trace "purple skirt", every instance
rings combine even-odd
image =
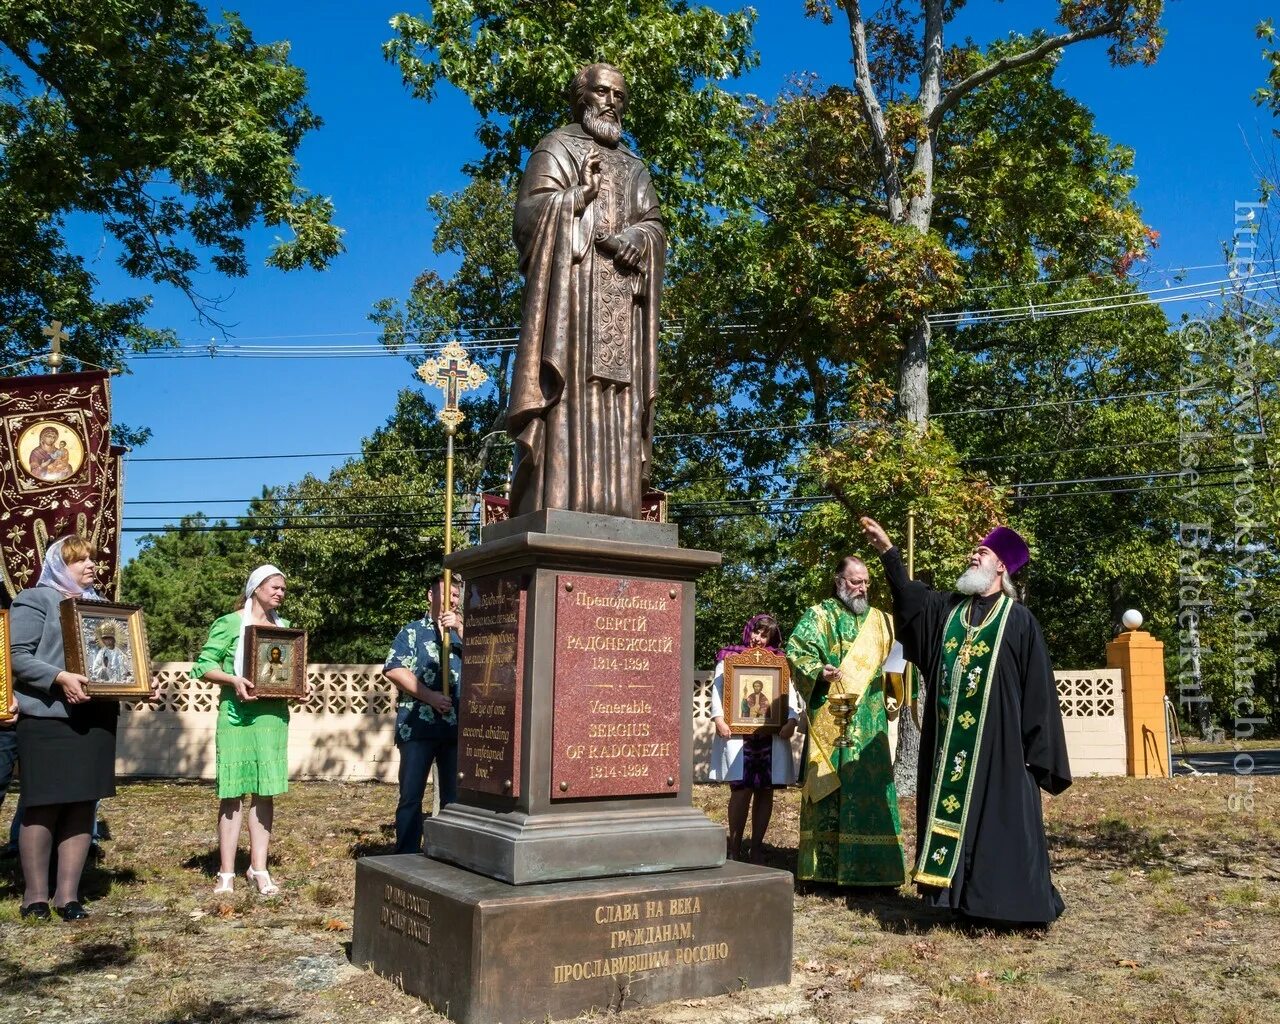
[[[769,788],[773,786],[772,773],[772,754],[773,736],[749,736],[744,739],[743,756],[743,775],[741,780],[729,783],[732,790]]]

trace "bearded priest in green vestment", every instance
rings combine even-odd
[[[897,887],[907,880],[890,746],[882,667],[894,642],[892,620],[868,602],[869,575],[865,563],[852,555],[842,561],[834,579],[833,596],[810,608],[799,621],[786,646],[794,685],[806,703],[809,725],[807,755],[801,801],[797,878],[852,887]],[[837,693],[859,698],[847,730],[848,747],[837,747],[840,731],[828,699]]]

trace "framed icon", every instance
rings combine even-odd
[[[7,610],[0,610],[0,720],[10,720],[13,716],[9,711],[14,698],[10,642],[10,631],[9,614]]]
[[[89,681],[86,689],[90,697],[108,699],[145,699],[151,695],[151,681],[149,649],[142,608],[134,605],[69,598],[61,603],[60,610],[66,670],[85,676]]]
[[[789,669],[786,657],[758,648],[727,656],[724,660],[724,719],[733,735],[767,735],[778,732],[788,719]]]
[[[254,685],[253,696],[261,698],[267,697],[300,700],[306,699],[307,635],[306,630],[254,624],[246,627],[244,639],[244,663],[245,675]]]

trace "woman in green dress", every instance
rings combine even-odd
[[[273,797],[288,790],[287,738],[289,711],[286,699],[259,699],[253,694],[254,684],[246,675],[245,629],[250,625],[290,625],[276,613],[287,591],[283,572],[270,564],[257,567],[246,582],[243,608],[217,619],[190,675],[222,685],[216,734],[216,765],[219,806],[218,826],[220,866],[214,893],[232,893],[244,795],[250,795],[248,821],[250,864],[245,876],[263,896],[280,892],[266,868],[273,821]]]

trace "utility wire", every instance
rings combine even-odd
[[[1176,439],[1155,441],[1141,441],[1128,443],[1042,450],[1027,452],[1012,452],[1000,455],[977,457],[968,457],[961,460],[964,464],[1014,460],[1051,455],[1075,453],[1086,453],[1100,451],[1174,445],[1180,442]]]
[[[1066,486],[1074,484],[1115,483],[1149,479],[1159,479],[1182,475],[1184,470],[1155,468],[1126,474],[1031,481],[1012,481],[990,480],[991,485],[1019,492],[1025,489]],[[717,498],[673,502],[673,507],[691,508],[717,506],[730,506],[767,503],[775,505],[812,502],[824,496],[793,495]],[[422,500],[443,498],[444,491],[428,491],[419,493],[355,496],[278,497],[243,499],[247,501],[265,500],[283,504],[292,502],[309,503],[322,503],[406,499]],[[415,513],[392,509],[372,513],[314,512],[274,512],[246,514],[241,519],[262,519],[270,521],[324,517],[364,518],[381,516],[391,518]],[[144,505],[167,504],[195,504],[234,503],[241,499],[191,499],[181,502],[150,501],[125,503]],[[1231,464],[1195,467],[1200,477],[1239,471],[1239,465]],[[169,520],[171,516],[131,516],[129,521],[148,520]],[[756,477],[802,477],[808,474],[762,473]],[[1040,496],[1031,494],[1018,494],[1022,497]],[[731,478],[735,474],[726,474],[724,478]]]
[[[444,490],[413,493],[406,493],[359,495],[319,495],[315,496],[295,495],[258,495],[246,498],[187,499],[137,500],[126,500],[123,505],[132,506],[223,504],[245,504],[257,501],[271,502],[279,504],[294,502],[312,503],[317,502],[350,502],[363,501],[413,499],[431,497],[443,497]]]
[[[1190,394],[1214,388],[1211,384],[1195,388],[1183,388],[1144,392],[1115,394],[983,408],[967,408],[933,413],[931,418],[986,414],[1144,398]],[[654,441],[710,437],[725,437],[764,433],[799,431],[823,428],[839,428],[857,426],[857,420],[828,420],[813,423],[779,424],[768,426],[657,434]],[[364,451],[289,453],[241,455],[160,457],[130,456],[125,461],[131,463],[167,463],[346,457],[367,455]],[[389,448],[376,450],[373,454],[399,452],[442,453],[444,448]],[[459,455],[475,449],[456,449]],[[511,444],[510,438],[501,443]]]
[[[1196,388],[1181,388],[1133,393],[1124,393],[1073,399],[1053,400],[985,408],[970,408],[939,412],[931,414],[932,419],[971,414],[989,414],[1003,412],[1098,403],[1143,398],[1164,397],[1170,395],[1183,395],[1213,389],[1213,385],[1204,385]]]
[[[223,523],[194,526],[122,527],[121,533],[164,534],[178,532],[201,533],[230,532],[272,532],[272,528],[268,527]],[[279,528],[283,532],[299,530],[343,530],[428,529],[442,526],[438,519],[389,523],[369,523],[348,525],[330,524],[295,524]],[[478,518],[469,519],[455,518],[455,528],[466,529],[479,525]]]
[[[1120,293],[1047,303],[1042,306],[1034,303],[1016,306],[933,314],[926,317],[932,326],[957,326],[997,320],[1010,321],[1031,319],[1035,320],[1067,315],[1077,315],[1133,306],[1220,298],[1225,290],[1237,295],[1280,285],[1280,274],[1272,273],[1255,280],[1233,283],[1229,279],[1190,286],[1177,286],[1140,292]],[[1216,284],[1227,287],[1209,287]]]
[[[1130,299],[1148,297],[1155,295],[1204,289],[1218,285],[1233,286],[1237,278],[1227,277],[1204,282],[1189,283],[1129,292],[1118,292],[1038,303],[1030,306],[1037,313],[1050,311],[1055,309],[1089,303],[1099,303],[1116,299]],[[1013,306],[997,307],[932,314],[929,319],[938,320],[1013,312],[1019,312],[1029,309],[1026,303]],[[1280,272],[1270,272],[1260,276],[1259,280],[1273,281],[1280,276]]]
[[[1144,493],[1155,491],[1212,489],[1235,486],[1232,481],[1200,481],[1186,484],[1160,484],[1135,487],[1024,494],[1023,500],[1093,497],[1107,495]],[[439,526],[439,520],[429,519],[375,523],[368,522],[348,525],[324,523],[300,523],[278,527],[282,531],[304,530],[419,529]],[[702,503],[674,503],[671,507],[673,517],[693,519],[734,519],[760,516],[766,514],[757,509],[732,508],[728,511],[714,511]],[[193,532],[271,532],[271,526],[247,526],[236,524],[214,523],[197,526],[179,525],[155,527],[124,527],[121,532],[159,534],[182,531]],[[835,502],[839,500],[827,495],[799,498],[775,499],[737,499],[734,504],[772,504],[786,502],[785,512],[803,512],[814,506]],[[454,524],[461,528],[472,528],[480,524],[478,516],[458,517]],[[707,506],[718,506],[724,503],[706,502]]]
[[[986,286],[972,286],[964,290],[963,294],[998,291],[1070,283],[1086,280],[1096,280],[1102,274],[1085,274],[1068,278],[1050,279],[1039,279],[1028,281]],[[1179,274],[1208,269],[1223,269],[1224,263],[1219,262],[1205,265],[1174,267],[1142,267],[1140,273],[1145,274],[1156,274],[1166,277],[1175,276]],[[1256,260],[1254,264],[1262,266],[1276,265],[1280,261],[1268,260]]]
[[[394,448],[376,449],[372,452],[360,451],[302,453],[257,454],[241,455],[151,457],[127,457],[124,461],[128,463],[170,463],[294,459],[321,458],[357,456],[374,456],[383,454],[411,452],[422,453],[443,453],[447,450],[443,447],[433,448],[400,447]],[[454,449],[456,454],[472,451],[472,449]]]

